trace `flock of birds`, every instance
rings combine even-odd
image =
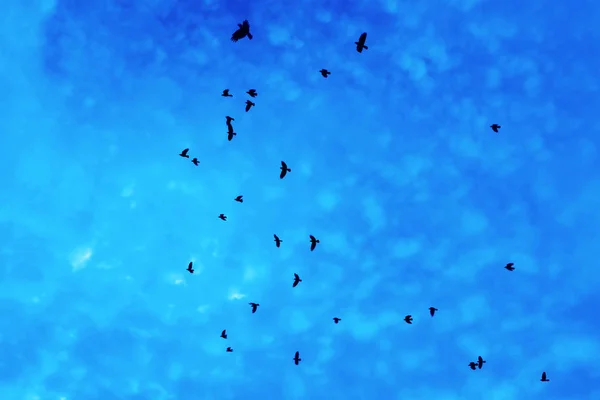
[[[232,35],[231,39],[234,43],[246,37],[251,40],[253,37],[250,31],[250,25],[246,19],[240,24],[238,24],[238,28]],[[369,47],[365,45],[367,36],[367,32],[363,32],[355,43],[357,52],[361,53]],[[226,115],[226,120],[228,140],[230,141],[237,135],[233,128],[232,121],[236,121],[231,117]],[[479,355],[476,361],[472,361],[467,364],[472,370],[481,369],[486,361]],[[280,172],[280,179],[285,178],[287,174],[292,171],[284,161],[281,161]],[[317,244],[321,242],[313,235],[309,235],[310,245],[310,251],[315,251]],[[292,287],[296,287],[302,280],[298,274],[294,272],[294,276]],[[247,100],[245,110],[247,113],[256,104],[250,100]],[[255,89],[249,89],[246,93],[252,98],[256,98],[258,94]],[[251,312],[256,313],[260,304],[252,302],[250,302]],[[283,241],[274,233],[274,240],[276,247],[280,247]],[[299,351],[296,351],[293,361],[297,366],[301,360]],[[332,73],[326,69],[321,69],[319,72],[325,79]],[[504,268],[511,272],[515,270],[513,262],[507,263]],[[185,158],[189,158],[189,148],[185,148],[179,155]],[[229,89],[225,89],[220,96],[227,97],[233,97]],[[495,132],[498,133],[501,126],[495,123],[489,127]],[[406,315],[404,321],[408,324],[412,324],[413,319],[412,315]],[[429,307],[430,316],[433,317],[438,310],[436,307]],[[548,382],[547,375],[544,371],[539,379],[543,382]],[[189,262],[187,270],[190,273],[194,273],[193,262]],[[243,203],[243,195],[239,195],[233,199],[237,202]],[[228,338],[226,330],[223,330],[220,337],[224,339]],[[217,215],[221,220],[226,221],[228,216],[222,214]],[[338,317],[333,317],[334,324],[338,324],[342,319]],[[199,163],[198,159],[195,157],[191,160],[197,167]],[[225,352],[233,352],[232,347],[227,347]]]

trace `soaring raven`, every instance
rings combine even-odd
[[[238,40],[242,39],[247,36],[250,41],[253,37],[250,31],[250,26],[248,22],[248,20],[244,20],[242,24],[238,24],[238,28],[232,35],[231,39],[233,42],[237,42]]]
[[[357,46],[356,49],[359,53],[362,53],[363,49],[368,49],[368,45],[367,47],[365,44],[367,33],[365,32],[360,35],[358,42],[355,42],[356,46]]]

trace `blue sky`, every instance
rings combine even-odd
[[[8,1],[0,15],[0,160],[0,398],[10,400],[375,399],[600,400],[600,355],[598,247],[600,214],[598,91],[600,6],[595,2],[486,1],[256,2],[180,1]],[[254,38],[232,43],[229,37],[243,19],[249,19]],[[247,113],[243,110],[248,88],[257,89],[256,106]],[[359,55],[352,44],[366,30],[369,49]],[[228,143],[225,115],[235,117],[236,138]],[[199,167],[176,155],[185,147],[201,161]],[[474,372],[466,365],[481,354],[488,362]],[[279,161],[286,160],[293,172],[279,180]],[[316,251],[310,252],[309,234],[321,239]],[[280,249],[273,244],[274,232],[284,240]],[[291,358],[299,351],[303,361],[296,367]],[[430,305],[440,309],[433,319],[427,314]],[[547,371],[550,383],[539,382],[541,371]],[[325,80],[318,72],[322,67],[333,73]],[[295,271],[304,281],[292,289]],[[489,127],[493,122],[503,126],[497,135]],[[515,272],[502,269],[507,262],[515,262]],[[248,301],[262,304],[252,315]],[[415,319],[411,326],[402,320],[409,313]],[[228,87],[234,98],[219,96]],[[194,275],[184,269],[193,260]],[[242,193],[244,204],[232,201]],[[218,337],[227,328],[228,340]]]

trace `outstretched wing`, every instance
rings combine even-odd
[[[359,38],[359,42],[360,46],[364,46],[365,42],[366,42],[367,34],[366,32],[365,32],[361,34]]]
[[[231,37],[231,41],[236,42],[246,36],[246,34],[243,27],[241,27],[235,31],[232,35]]]

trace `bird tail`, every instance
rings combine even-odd
[[[252,34],[250,33],[247,34],[247,35],[250,40],[254,39],[253,38]]]
[[[364,49],[368,49],[368,46],[364,45],[363,46]]]

